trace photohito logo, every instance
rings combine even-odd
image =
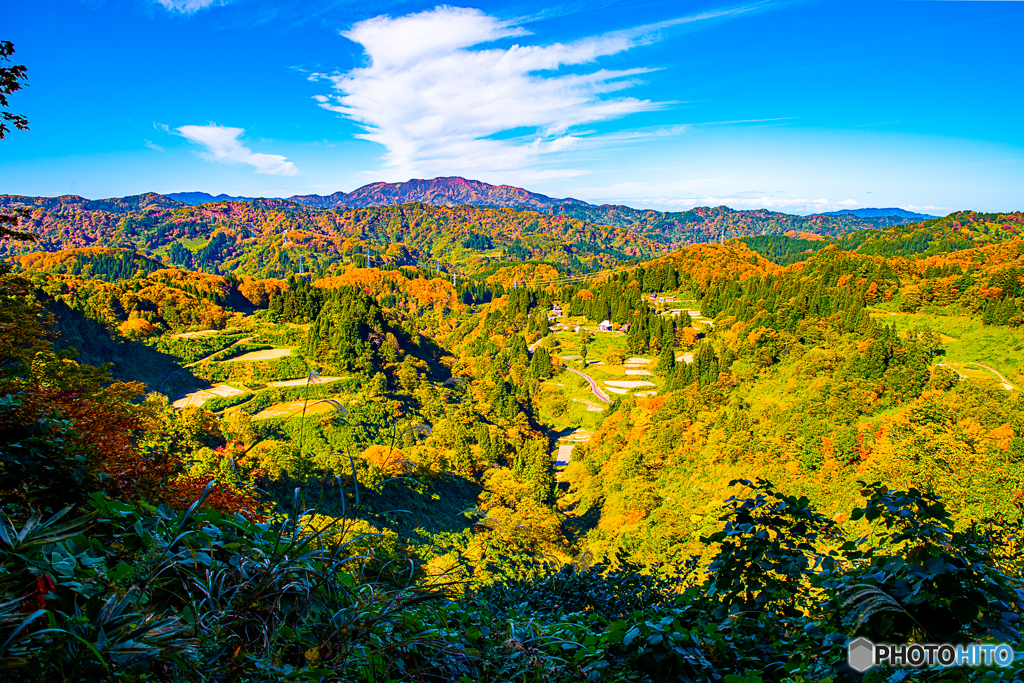
[[[1014,661],[1016,654],[1010,645],[1004,644],[978,644],[957,645],[945,643],[876,644],[861,636],[848,644],[848,663],[851,668],[862,673],[875,666],[909,667],[954,666],[968,666],[972,667],[989,666],[1009,667]]]

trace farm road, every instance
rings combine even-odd
[[[566,364],[565,369],[574,374],[583,377],[589,382],[592,393],[600,400],[606,403],[613,403],[604,392],[600,388],[593,378],[586,374],[569,367]]]

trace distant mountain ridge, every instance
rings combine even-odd
[[[558,199],[512,186],[503,185],[499,186],[455,176],[430,179],[413,179],[407,182],[393,183],[377,182],[359,188],[350,193],[338,192],[328,195],[298,195],[287,198],[297,203],[320,208],[360,208],[396,205],[417,202],[435,206],[487,206],[503,208],[526,209],[550,213],[552,208],[568,204],[589,205],[583,201],[570,198]]]
[[[56,197],[35,197],[12,195],[0,195],[0,206],[32,206],[50,211],[73,209],[92,211],[102,211],[115,214],[129,213],[151,207],[166,209],[181,205],[178,201],[157,193],[147,193],[125,197],[94,200],[88,199],[75,195],[64,195]]]
[[[481,259],[514,261],[555,259],[573,271],[611,264],[616,260],[648,257],[695,243],[790,233],[839,237],[860,231],[874,231],[919,222],[915,219],[896,216],[860,217],[848,211],[830,215],[799,216],[766,210],[735,210],[724,206],[695,208],[685,212],[665,212],[614,205],[596,206],[573,198],[559,199],[507,185],[497,186],[457,176],[395,183],[372,183],[348,193],[253,199],[197,192],[134,195],[129,197],[93,200],[71,195],[54,198],[0,195],[0,208],[20,207],[39,212],[26,226],[41,237],[37,248],[52,250],[90,246],[127,247],[144,238],[145,248],[170,247],[175,238],[189,240],[187,248],[179,244],[175,252],[183,260],[199,235],[212,240],[214,231],[227,232],[195,258],[208,265],[230,253],[242,257],[256,243],[296,230],[343,240],[326,248],[337,253],[351,236],[364,240],[368,229],[377,245],[393,245],[415,263],[443,251],[459,259],[472,260],[471,253],[488,253]],[[158,223],[166,227],[149,236],[147,227]],[[355,225],[364,225],[355,235],[346,232]],[[0,255],[15,248],[2,248]]]
[[[251,201],[258,198],[239,196],[232,196],[222,193],[215,196],[205,192],[194,191],[192,192],[183,192],[167,193],[162,196],[164,196],[187,205],[199,205],[207,203],[215,203],[225,201],[231,201],[242,202]]]
[[[921,220],[931,219],[940,217],[928,214],[918,213],[895,207],[888,208],[869,208],[847,209],[819,214],[824,215],[835,216],[847,214],[862,218],[873,218],[893,216]]]

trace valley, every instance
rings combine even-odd
[[[362,562],[349,576],[408,600],[432,594],[436,607],[400,608],[428,619],[485,618],[530,609],[544,657],[556,657],[557,613],[612,643],[601,653],[580,642],[574,661],[579,670],[635,671],[643,654],[626,646],[624,619],[649,619],[685,603],[704,613],[760,604],[764,615],[743,623],[738,638],[758,640],[766,630],[801,642],[763,657],[798,657],[803,671],[817,670],[820,650],[839,662],[842,641],[784,623],[782,604],[713,589],[731,552],[808,533],[801,522],[782,522],[791,508],[830,531],[795,550],[801,558],[847,557],[842,581],[855,582],[880,566],[855,554],[851,539],[886,533],[856,510],[878,503],[905,510],[882,481],[914,505],[952,535],[971,528],[1016,529],[1024,524],[1024,409],[1019,388],[1024,382],[1024,241],[1016,239],[1022,215],[963,214],[822,238],[744,236],[686,245],[673,236],[523,210],[419,205],[313,210],[260,202],[141,207],[127,198],[114,203],[122,213],[39,203],[26,223],[41,234],[38,244],[6,242],[3,429],[22,435],[60,414],[75,431],[63,431],[91,475],[79,480],[72,464],[29,470],[47,452],[8,445],[0,478],[5,504],[57,511],[52,492],[59,481],[61,504],[118,506],[139,520],[196,518],[196,534],[229,523],[249,530],[232,542],[249,547],[261,533],[304,519],[292,542],[312,538],[339,563]],[[135,582],[148,581],[137,549],[114,546],[79,551]],[[680,612],[673,621],[705,654],[733,652]],[[985,581],[1017,581],[1019,556],[1000,547]],[[578,607],[542,607],[553,581],[579,585]],[[829,592],[828,574],[804,568],[793,580]],[[80,565],[63,571],[102,590],[118,590]],[[895,557],[897,541],[874,540],[879,558]],[[481,676],[500,669],[499,655],[474,664]],[[843,615],[805,603],[816,622]],[[234,562],[227,547],[209,562]],[[903,564],[882,581],[904,581]],[[741,563],[742,582],[760,581]],[[513,637],[501,627],[482,639]],[[92,245],[66,243],[90,233]],[[789,571],[773,564],[773,582]]]
[[[0,62],[0,683],[1012,683],[1024,680],[1024,136],[1021,124],[1024,5],[1010,2],[484,3],[284,2],[280,0],[58,0],[5,4]]]

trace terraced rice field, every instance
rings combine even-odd
[[[258,420],[280,418],[298,418],[302,416],[304,401],[294,401],[274,405],[257,414],[252,418]],[[315,403],[311,400],[306,408],[305,414],[308,416],[322,414],[335,411],[335,407],[328,403]]]
[[[585,405],[588,412],[601,412],[605,409],[597,404],[591,401],[577,397],[573,397],[572,401],[581,403]]]
[[[172,404],[175,409],[182,409],[189,406],[201,406],[207,401],[216,397],[228,397],[240,395],[246,393],[245,391],[228,385],[216,385],[208,388],[185,393],[176,400]]]
[[[652,376],[652,374],[647,368],[652,361],[641,357],[632,357],[624,360],[624,371],[626,376]]]
[[[300,378],[300,379],[281,381],[270,382],[268,386],[275,387],[304,386],[307,382],[307,378]],[[308,381],[312,385],[332,382],[341,379],[341,377],[318,377]]]
[[[241,362],[256,361],[271,360],[290,355],[292,350],[285,348],[283,349],[273,349],[250,352],[234,358],[229,359],[223,362]]]

